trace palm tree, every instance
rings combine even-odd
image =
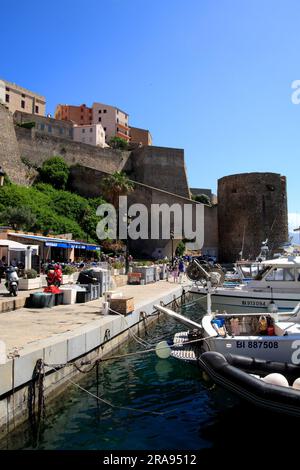
[[[125,173],[120,171],[117,171],[112,174],[102,179],[101,184],[101,188],[104,196],[115,208],[118,212],[119,204],[119,196],[124,196],[130,194],[134,189],[134,183],[129,179]]]
[[[125,196],[134,191],[134,184],[128,177],[125,173],[120,171],[117,171],[112,174],[102,179],[101,183],[101,187],[103,195],[111,204],[115,207],[117,215],[117,235],[119,232],[119,196]]]

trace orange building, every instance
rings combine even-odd
[[[149,130],[134,127],[130,127],[130,138],[131,142],[140,144],[144,146],[147,146],[152,145],[152,138],[151,134]]]
[[[79,125],[87,125],[92,124],[93,118],[92,108],[88,108],[85,104],[79,106],[67,105],[63,105],[59,104],[56,108],[55,113],[55,119],[72,121]]]

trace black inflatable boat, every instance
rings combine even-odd
[[[291,387],[293,381],[300,377],[300,367],[295,365],[284,363],[264,361],[264,360],[240,356],[228,355],[224,356],[217,352],[210,351],[202,354],[198,360],[200,366],[215,383],[225,388],[241,398],[258,406],[274,411],[294,416],[300,417],[300,390]],[[278,373],[283,375],[288,381],[290,386],[282,386],[270,384],[260,379],[271,373]]]

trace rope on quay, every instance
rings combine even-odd
[[[29,386],[28,393],[28,398],[27,402],[28,408],[29,420],[34,441],[39,442],[41,421],[45,418],[45,410],[44,387],[45,369],[43,359],[38,359],[33,371],[32,378]],[[38,392],[37,397],[37,412],[36,409],[36,387]]]

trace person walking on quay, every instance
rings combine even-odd
[[[179,280],[180,284],[182,284],[182,280],[183,281],[186,269],[185,263],[184,262],[182,258],[180,258],[178,266],[179,274]]]
[[[177,263],[173,265],[172,270],[174,284],[176,282],[178,282],[178,276],[179,272]]]
[[[166,265],[167,275],[167,279],[168,283],[170,280],[171,275],[172,277],[173,268],[171,263],[170,263]]]

